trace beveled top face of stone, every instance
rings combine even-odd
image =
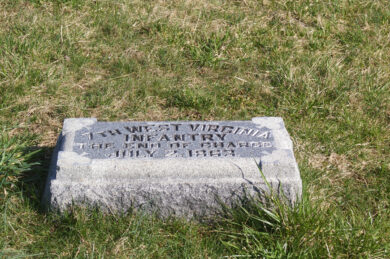
[[[260,157],[263,152],[272,152],[275,148],[275,138],[272,132],[272,126],[260,125],[251,121],[178,121],[176,122],[96,122],[90,125],[76,130],[74,138],[73,151],[85,157],[96,159],[125,159],[152,158],[158,159],[165,158],[204,158],[211,157],[215,158],[220,157],[252,157],[256,158]]]

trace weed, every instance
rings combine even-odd
[[[18,181],[22,174],[30,170],[32,166],[36,165],[38,163],[30,162],[32,156],[39,152],[39,150],[32,151],[28,151],[28,148],[22,139],[14,136],[10,137],[7,129],[3,128],[0,134],[0,189],[3,194],[7,194],[7,190],[10,191],[15,185]]]

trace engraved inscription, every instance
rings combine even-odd
[[[85,128],[76,132],[75,139],[74,151],[80,154],[93,158],[173,158],[177,157],[188,158],[229,157],[253,157],[257,155],[262,151],[274,148],[274,138],[267,126],[261,127],[250,122],[217,122],[213,123],[201,122],[180,122],[176,123],[162,122],[151,123],[145,122],[124,122],[110,123],[98,122],[88,129]]]

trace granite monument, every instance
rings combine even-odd
[[[302,183],[294,155],[292,142],[281,117],[257,117],[249,121],[182,121],[160,122],[100,122],[93,118],[81,118],[65,119],[53,156],[44,194],[44,202],[50,208],[62,211],[73,205],[97,206],[112,212],[126,212],[132,209],[156,213],[162,216],[175,216],[187,218],[216,216],[220,212],[221,204],[232,206],[248,198],[256,197],[269,191],[265,180],[293,204],[301,197]]]

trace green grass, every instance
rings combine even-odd
[[[0,257],[155,258],[215,258],[245,256],[276,258],[390,258],[390,253],[390,30],[390,6],[388,1],[337,0],[331,1],[280,0],[210,1],[124,1],[98,0],[94,1],[64,0],[0,0],[0,125],[2,130],[0,140],[0,176],[5,182],[0,187]],[[176,220],[161,221],[154,217],[135,214],[120,217],[101,214],[97,211],[76,210],[62,216],[41,212],[40,199],[52,151],[64,117],[95,117],[102,120],[245,120],[255,116],[282,116],[294,142],[295,153],[303,179],[304,191],[302,204],[293,209],[277,206],[269,212],[257,204],[234,212],[212,225]]]

